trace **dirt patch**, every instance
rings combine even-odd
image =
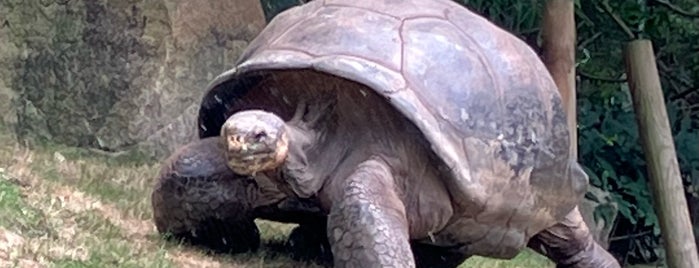
[[[25,242],[23,237],[0,226],[0,260],[6,260],[15,259],[13,255],[17,255],[16,249],[22,246]]]
[[[53,186],[51,195],[58,199],[65,205],[66,209],[76,212],[91,210],[95,210],[109,221],[117,226],[130,238],[145,238],[148,234],[152,234],[156,231],[152,222],[131,218],[123,215],[123,213],[113,206],[102,202],[97,199],[87,195],[81,191],[64,186]]]
[[[36,267],[43,267],[38,262],[29,259],[21,258],[21,252],[18,250],[23,247],[26,242],[24,238],[18,234],[17,234],[2,227],[0,227],[0,267],[25,267],[29,268]]]

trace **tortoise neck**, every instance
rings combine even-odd
[[[286,129],[289,141],[287,156],[281,170],[280,179],[298,196],[304,198],[308,198],[315,194],[321,186],[317,184],[322,180],[318,180],[309,164],[309,153],[317,148],[320,135],[320,131],[308,128],[301,127],[292,123],[286,123]]]

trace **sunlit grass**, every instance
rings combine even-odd
[[[460,266],[464,268],[468,267],[511,268],[532,268],[536,267],[547,268],[552,268],[556,266],[546,258],[530,250],[525,250],[512,260],[498,260],[480,257],[472,257]]]

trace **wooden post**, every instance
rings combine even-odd
[[[573,158],[577,159],[577,122],[575,65],[576,31],[574,13],[574,0],[548,0],[544,9],[542,25],[542,37],[543,61],[553,78],[557,86],[562,98],[563,106],[567,114],[567,120],[570,132],[570,153]]]
[[[654,204],[660,225],[669,266],[673,268],[699,268],[699,260],[681,177],[674,144],[658,73],[652,43],[647,40],[636,40],[629,42],[625,50],[625,58],[628,80],[643,148],[646,159],[650,182],[654,199]]]

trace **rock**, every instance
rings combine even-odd
[[[24,139],[41,138],[68,145],[97,148],[109,151],[119,151],[138,147],[157,157],[163,157],[180,145],[196,138],[196,111],[205,86],[217,75],[231,67],[241,52],[266,24],[259,0],[127,0],[29,0],[25,1],[3,0],[0,4],[0,64],[15,68],[3,68],[0,74],[0,109],[2,122],[15,125],[18,134]]]
[[[8,17],[7,10],[3,8],[0,11],[0,66],[3,66],[0,69],[0,123],[11,124],[16,124],[16,112],[13,106],[12,100],[16,99],[16,93],[12,89],[10,85],[12,81],[10,78],[13,74],[15,65],[18,61],[18,57],[21,53],[19,48],[9,41],[10,35],[11,34],[8,19],[3,19]]]

